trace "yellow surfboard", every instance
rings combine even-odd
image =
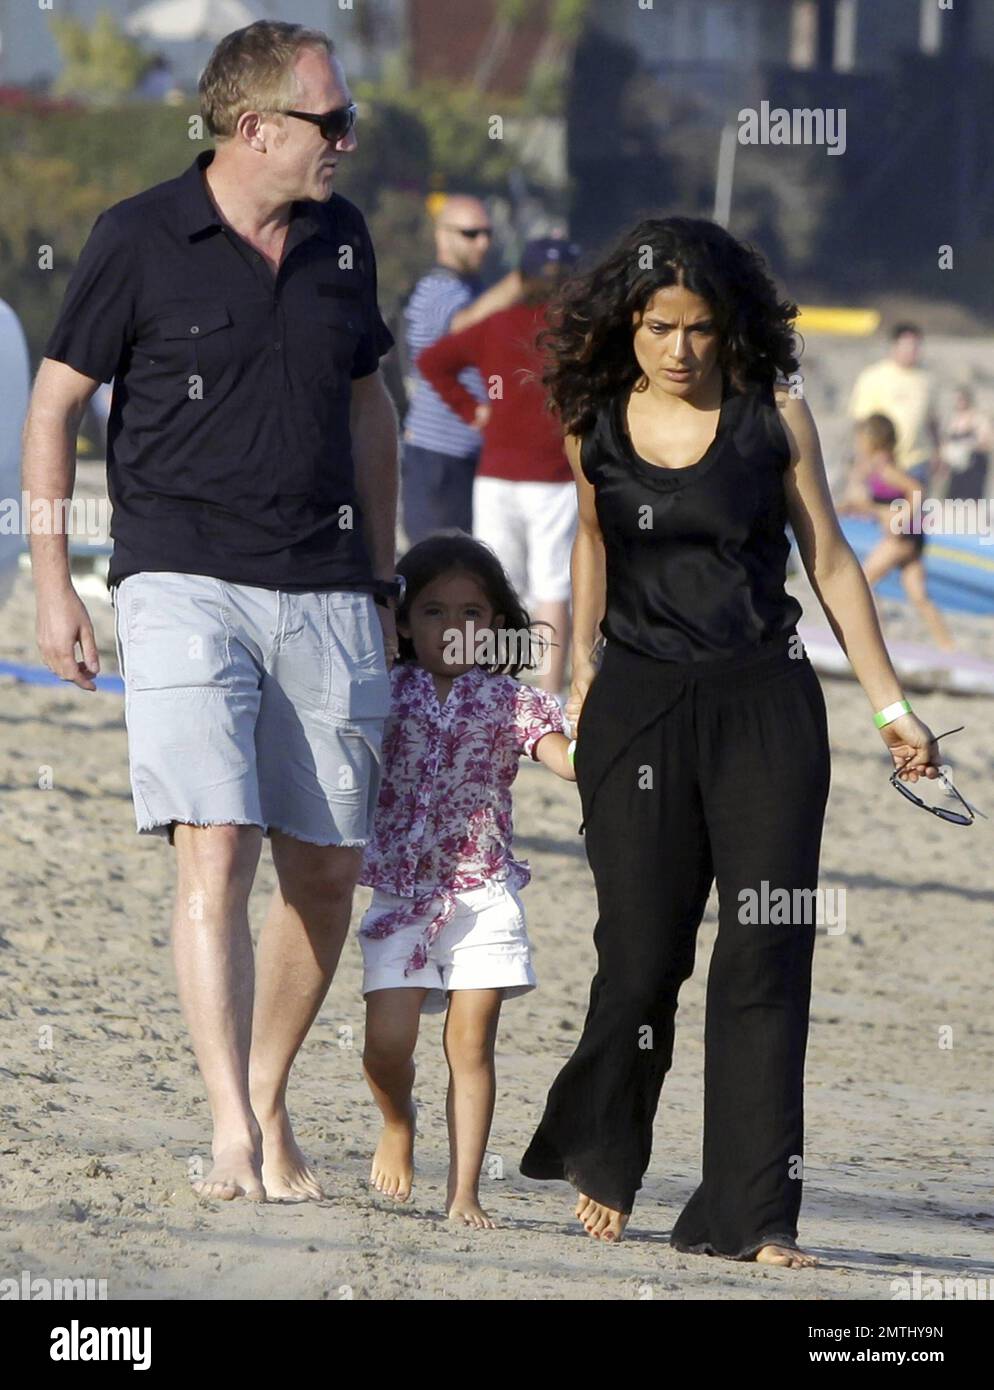
[[[825,306],[800,306],[797,326],[803,331],[859,337],[870,336],[878,330],[881,320],[879,310],[860,308],[845,308]]]

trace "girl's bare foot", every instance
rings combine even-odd
[[[622,1240],[622,1234],[630,1218],[628,1214],[622,1213],[597,1202],[581,1192],[578,1196],[575,1214],[584,1226],[588,1234],[594,1238],[614,1243]]]
[[[758,1250],[753,1258],[757,1262],[796,1268],[817,1266],[819,1262],[816,1257],[796,1248],[769,1244],[762,1247]]]
[[[266,1193],[261,1180],[261,1167],[258,1147],[250,1140],[235,1142],[215,1148],[212,1167],[205,1178],[193,1181],[191,1185],[198,1196],[206,1200],[220,1200],[229,1201],[239,1197],[252,1201],[266,1201]]]
[[[456,1197],[449,1206],[448,1217],[450,1221],[459,1222],[476,1229],[497,1229],[497,1224],[482,1208],[476,1198],[471,1195],[464,1198]]]
[[[417,1108],[412,1100],[408,1118],[398,1122],[385,1124],[373,1158],[369,1182],[379,1192],[399,1202],[409,1200],[412,1188],[414,1167],[413,1163]]]

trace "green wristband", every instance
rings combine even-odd
[[[571,767],[574,767],[574,763],[576,744],[576,740],[574,739],[568,743],[567,752],[567,756]]]
[[[877,728],[882,728],[895,720],[905,713],[911,713],[911,706],[907,699],[903,699],[886,707],[874,714],[874,722]]]

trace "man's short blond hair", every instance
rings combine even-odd
[[[212,52],[199,82],[201,110],[210,133],[220,139],[232,138],[239,118],[246,111],[272,112],[294,107],[297,95],[297,85],[293,70],[299,51],[310,47],[324,49],[330,57],[335,52],[333,41],[325,32],[298,24],[261,20],[225,36]]]

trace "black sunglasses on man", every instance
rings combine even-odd
[[[356,124],[357,108],[354,102],[345,106],[320,114],[290,110],[286,110],[281,113],[318,125],[324,138],[329,141],[336,143],[349,134]]]

